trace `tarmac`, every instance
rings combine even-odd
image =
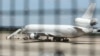
[[[0,56],[100,56],[100,36],[84,36],[76,38],[72,38],[71,37],[70,42],[50,42],[35,40],[31,40],[15,39],[11,40],[7,39],[6,38],[7,35],[8,37],[9,33],[1,33],[0,36]],[[16,36],[20,38],[24,37],[21,35]],[[40,37],[43,38],[45,37]]]

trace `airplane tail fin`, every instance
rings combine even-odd
[[[84,15],[83,14],[82,18],[85,18],[88,19],[86,18],[90,19],[94,16],[93,15],[96,5],[96,3],[90,3],[90,4]]]
[[[97,21],[94,17],[93,19],[94,13],[94,12],[96,5],[95,3],[90,3],[90,4],[86,11],[82,17],[78,18],[75,19],[75,24],[78,26],[89,28],[90,28],[97,24]]]

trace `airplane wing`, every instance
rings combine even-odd
[[[81,28],[75,27],[74,27],[78,32],[78,36],[85,34],[85,33]]]

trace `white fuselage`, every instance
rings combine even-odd
[[[29,35],[29,37],[34,37],[35,39],[38,35],[40,32],[40,34],[43,33],[43,34],[48,36],[49,35],[50,36],[51,35],[55,37],[55,36],[60,37],[68,37],[66,38],[71,37],[76,37],[81,36],[88,33],[92,33],[93,32],[93,28],[92,28],[95,24],[96,26],[97,21],[94,17],[93,19],[93,14],[95,7],[95,3],[91,3],[90,5],[83,16],[75,19],[75,25],[77,26],[67,25],[47,25],[41,24],[43,25],[39,24],[30,24],[25,26],[24,28],[16,30],[16,31],[7,37],[7,38],[11,38],[12,36],[17,34],[18,32],[29,33],[25,35]],[[59,39],[55,39],[53,40],[57,40]],[[64,38],[63,40],[65,40]]]
[[[32,33],[43,33],[52,35],[62,37],[73,37],[78,36],[80,32],[76,29],[74,27],[76,26],[66,25],[43,25],[33,24],[29,24],[31,25],[26,25],[23,30],[23,31],[31,34]],[[83,29],[81,28],[82,31],[84,31],[84,27]],[[85,28],[85,30],[86,30],[86,29]],[[81,31],[81,33],[82,33],[82,32]]]

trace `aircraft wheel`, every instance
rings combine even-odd
[[[34,36],[35,39],[37,39],[41,36],[39,35]]]
[[[45,41],[52,41],[49,39],[45,39]]]
[[[58,39],[57,37],[53,37],[53,41],[55,42],[59,40]]]
[[[54,36],[53,41],[61,42],[61,38],[59,37],[55,37]]]
[[[56,40],[58,42],[62,41],[60,40],[62,39],[58,37]]]
[[[25,40],[26,40],[30,39],[27,37],[22,38]]]
[[[69,42],[69,39],[65,38],[67,39],[63,39],[63,42]]]

